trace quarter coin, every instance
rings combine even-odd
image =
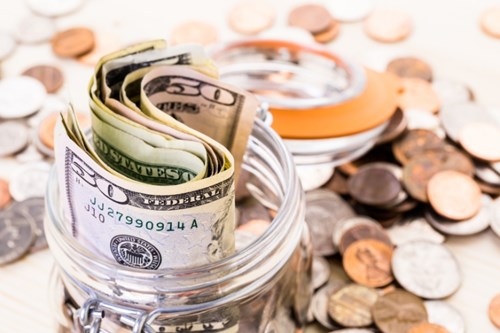
[[[470,154],[478,159],[492,162],[496,161],[500,161],[500,145],[498,144],[500,141],[500,127],[497,126],[490,123],[474,122],[466,125],[462,128],[459,134],[459,141],[463,148]]]
[[[23,256],[29,249],[34,240],[35,235],[34,232],[33,222],[23,216],[20,211],[13,209],[8,209],[0,212],[0,266],[7,264],[16,260]]]
[[[0,210],[8,206],[12,199],[9,190],[9,186],[7,181],[1,178],[0,179]]]
[[[213,43],[218,40],[218,33],[216,28],[211,24],[206,22],[200,21],[189,21],[180,24],[173,28],[171,35],[172,44],[177,44],[196,43],[204,45],[208,45]]]
[[[428,314],[428,319],[429,323],[436,324],[440,325],[445,328],[451,333],[465,333],[465,323],[462,315],[453,307],[447,303],[442,301],[425,301],[424,304]]]
[[[28,0],[27,3],[28,7],[34,12],[40,15],[48,17],[54,17],[66,15],[71,13],[75,11],[80,8],[84,1],[82,0]]]
[[[407,331],[407,333],[450,333],[447,329],[439,325],[428,323],[421,323],[414,326]]]
[[[23,123],[15,121],[7,121],[0,124],[0,157],[9,156],[18,152],[24,149],[27,145],[29,141],[29,132],[27,127]]]
[[[378,294],[374,289],[355,284],[350,284],[335,292],[329,297],[328,308],[328,312],[329,316],[344,327],[358,327],[369,326],[374,322],[370,311],[373,305],[377,300]]]
[[[498,328],[500,328],[500,294],[497,294],[491,301],[489,305],[488,312],[489,317],[492,323]]]
[[[37,80],[33,78],[25,76],[20,76],[16,77],[10,77],[0,81],[0,118],[9,118],[9,119],[26,117],[38,111],[42,106],[47,94],[43,85]]]
[[[81,27],[73,28],[58,33],[53,37],[52,42],[52,48],[55,54],[60,57],[66,57],[73,58],[81,56],[89,52],[94,48],[95,44],[95,39],[93,31],[87,28]]]
[[[481,14],[480,19],[480,24],[483,31],[492,37],[500,38],[500,7],[491,7],[486,10]]]
[[[394,74],[399,77],[406,78],[417,78],[422,79],[426,81],[432,81],[432,68],[424,61],[414,57],[403,57],[401,58],[397,58],[391,61],[387,66],[386,71]]]
[[[375,10],[365,19],[364,28],[368,36],[377,41],[387,43],[398,42],[408,37],[412,31],[413,27],[412,19],[407,13],[393,10]]]
[[[22,75],[31,77],[36,79],[42,83],[46,89],[47,93],[53,93],[57,91],[62,86],[64,82],[64,78],[61,70],[54,66],[46,65],[38,65],[29,68],[22,73]]]
[[[333,19],[330,13],[324,6],[315,4],[306,4],[294,8],[289,14],[288,19],[288,24],[291,26],[298,27],[306,30],[313,34],[313,35],[324,32],[326,30],[331,26]]]
[[[419,109],[435,113],[439,111],[440,105],[438,97],[429,82],[419,78],[402,78],[401,82],[403,89],[402,93],[399,96],[398,103],[400,108],[404,110],[411,109]]]
[[[255,35],[271,27],[276,19],[276,12],[274,8],[270,3],[262,1],[250,1],[246,0],[240,2],[229,11],[228,18],[229,26],[236,32],[246,35]]]
[[[22,201],[29,198],[36,197],[44,197],[50,169],[50,164],[43,162],[22,166],[11,180],[9,185],[9,189],[12,196],[16,201]]]

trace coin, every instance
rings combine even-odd
[[[71,13],[77,10],[83,4],[83,0],[28,0],[27,3],[28,7],[34,12],[40,15],[48,17],[54,17],[66,15]]]
[[[377,41],[382,42],[389,43],[401,41],[409,36],[413,28],[412,18],[407,13],[393,10],[374,10],[365,20],[364,25],[364,29],[368,36]]]
[[[492,37],[500,38],[500,7],[492,7],[487,9],[481,14],[480,19],[480,25],[483,31]]]
[[[439,99],[429,82],[419,78],[402,78],[401,82],[403,89],[402,93],[399,95],[398,102],[399,107],[404,110],[411,109],[419,109],[435,113],[439,111],[440,105]]]
[[[271,27],[276,19],[276,12],[273,6],[266,2],[262,1],[250,1],[246,0],[238,3],[229,11],[228,18],[229,26],[236,32],[246,35],[255,35]]]
[[[408,120],[408,124],[407,128],[410,130],[417,129],[423,129],[428,130],[432,132],[437,135],[441,139],[445,139],[446,134],[440,124],[440,119],[435,115],[426,111],[421,110],[417,109],[408,109],[404,111],[405,116]]]
[[[333,242],[337,249],[340,245],[342,236],[350,229],[356,226],[364,225],[374,227],[380,227],[378,223],[374,220],[366,216],[357,215],[359,216],[355,216],[348,218],[346,218],[338,222],[335,226],[333,234]]]
[[[463,318],[461,314],[453,307],[447,303],[442,301],[425,301],[424,304],[428,314],[428,319],[429,323],[436,324],[440,325],[445,328],[451,333],[465,333],[465,323]]]
[[[400,181],[390,171],[374,166],[376,167],[366,167],[360,170],[348,180],[349,193],[355,200],[368,205],[378,206],[387,205],[393,203],[397,198],[402,189]]]
[[[16,77],[11,77],[0,80],[0,118],[21,118],[32,114],[39,110],[42,105],[47,94],[43,85],[37,80],[33,78],[24,76],[20,76]]]
[[[353,209],[339,196],[333,192],[322,189],[306,192],[306,211],[305,218],[310,230],[312,239],[314,239],[313,245],[314,255],[325,256],[334,254],[336,250],[333,243],[332,236],[335,226],[338,222],[344,219],[355,216]]]
[[[442,216],[452,220],[463,220],[468,219],[475,215],[479,210],[481,206],[481,191],[479,187],[470,176],[464,174],[453,170],[447,170],[436,173],[429,181],[427,187],[427,195],[430,203],[434,210]]]
[[[489,305],[488,312],[489,317],[492,323],[498,328],[500,328],[500,294],[497,294],[491,301]]]
[[[417,217],[411,216],[403,219],[398,223],[386,230],[389,237],[392,243],[397,246],[417,240],[424,240],[441,244],[445,241],[445,237],[441,234],[435,231],[423,217]]]
[[[53,93],[57,91],[63,85],[64,79],[63,75],[61,70],[54,66],[46,65],[38,65],[29,68],[22,73],[23,75],[35,78],[43,84],[48,94],[49,93]]]
[[[330,277],[330,269],[328,261],[322,257],[314,256],[312,264],[312,285],[315,290],[327,283]]]
[[[333,19],[331,15],[328,10],[324,6],[316,4],[305,4],[292,9],[288,16],[288,24],[291,26],[298,27],[306,30],[313,34],[321,33],[330,28]]]
[[[398,246],[394,251],[392,258],[392,269],[395,277],[402,287],[416,295],[428,299],[438,299],[447,297],[454,293],[459,287],[461,283],[461,275],[458,264],[454,256],[445,246],[427,241],[415,241]]]
[[[8,186],[9,186],[7,181],[1,178],[0,179],[0,210],[8,206],[12,199],[10,194]]]
[[[385,231],[377,225],[368,225],[360,225],[354,226],[346,231],[341,237],[339,247],[339,251],[342,255],[350,245],[355,242],[359,240],[368,239],[372,239],[380,241],[392,247],[391,241]]]
[[[491,164],[486,163],[475,160],[474,162],[475,168],[475,176],[479,179],[485,182],[494,186],[500,186],[500,174],[495,171],[491,165]]]
[[[47,243],[44,230],[43,224],[45,212],[45,202],[44,198],[30,198],[20,202],[15,202],[8,208],[20,212],[24,217],[24,218],[33,222],[34,231],[36,238],[34,243],[31,248],[31,251],[38,251],[47,248]]]
[[[53,37],[52,42],[52,48],[55,54],[60,57],[66,57],[73,58],[81,56],[89,52],[94,48],[95,44],[95,39],[93,31],[87,28],[81,27],[73,28],[59,32]]]
[[[420,323],[410,328],[407,332],[408,333],[450,333],[448,330],[443,327],[439,325],[428,323]]]
[[[463,103],[467,102],[473,99],[473,94],[469,87],[459,82],[454,81],[445,79],[436,79],[438,80],[433,80],[432,85],[433,90],[435,91],[442,106],[450,104]]]
[[[334,1],[329,1],[326,5],[334,19],[343,22],[355,22],[360,21],[367,17],[371,13],[373,9],[375,4],[373,0],[338,0]]]
[[[43,197],[45,194],[46,186],[48,181],[50,166],[48,163],[40,162],[34,164],[26,165],[20,168],[10,181],[9,188],[12,197],[17,201],[21,201],[33,197]]]
[[[318,290],[314,295],[312,299],[311,305],[313,314],[315,319],[324,327],[328,329],[335,329],[339,326],[329,317],[328,311],[330,296],[342,287],[344,286],[344,282],[340,280],[330,280],[327,285]]]
[[[325,189],[329,190],[341,195],[347,195],[348,193],[347,177],[343,174],[340,172],[334,172],[333,176],[330,179],[324,186]]]
[[[385,286],[393,281],[393,277],[391,271],[391,265],[392,247],[380,241],[372,239],[363,239],[352,243],[345,251],[343,257],[343,266],[345,271],[352,280],[362,285],[370,287],[380,287]]]
[[[208,45],[213,43],[218,40],[218,33],[215,27],[211,24],[206,22],[200,21],[187,21],[189,22],[182,23],[174,27],[171,34],[171,38],[172,44],[199,43],[197,44]]]
[[[325,184],[329,180],[333,174],[334,170],[331,166],[311,165],[302,165],[300,166],[296,166],[296,170],[300,180],[303,190],[307,192],[318,188]]]
[[[442,107],[439,115],[443,126],[449,138],[458,142],[460,133],[464,126],[470,123],[476,122],[489,123],[495,123],[494,119],[488,112],[486,108],[474,102],[468,102],[464,103],[459,103],[446,105]]]
[[[500,147],[497,142],[500,142],[500,127],[489,123],[474,122],[476,123],[469,123],[463,127],[459,134],[459,141],[463,148],[471,155],[479,159],[493,162],[494,161],[500,161]]]
[[[35,235],[33,228],[33,222],[27,219],[16,209],[8,209],[0,212],[0,266],[15,261],[24,255],[29,249],[34,240]]]
[[[330,295],[328,305],[328,312],[329,316],[344,327],[360,327],[372,325],[373,321],[370,309],[377,300],[378,296],[377,292],[373,289],[361,285],[353,284],[349,284]]]
[[[0,31],[0,61],[4,60],[5,59],[12,54],[16,47],[16,43],[14,39],[11,34],[3,31]]]
[[[405,188],[412,197],[423,202],[428,202],[427,191],[427,186],[430,179],[437,173],[444,170],[453,170],[458,171],[470,176],[474,173],[474,167],[471,160],[466,156],[460,152],[453,149],[446,148],[442,150],[432,150],[426,151],[414,157],[403,169],[403,183]]]
[[[313,35],[314,38],[316,42],[321,43],[328,43],[335,39],[338,35],[340,30],[340,24],[332,19],[332,22],[328,28],[324,31]]]
[[[33,15],[23,18],[18,24],[14,32],[14,36],[19,42],[24,43],[32,44],[45,42],[50,40],[56,31],[55,22],[49,19]]]
[[[413,326],[427,321],[427,312],[421,299],[414,295],[406,291],[399,289],[393,291],[379,297],[372,309],[373,318],[378,328],[385,333],[405,333]]]
[[[30,144],[27,148],[20,153],[16,154],[15,159],[17,161],[21,163],[31,163],[41,161],[45,158],[44,157],[34,146],[34,145]]]
[[[491,221],[491,225],[490,225],[493,232],[499,237],[500,237],[500,199],[496,198],[491,205],[492,212]]]
[[[398,137],[406,130],[408,123],[407,119],[404,114],[402,110],[398,108],[391,118],[390,117],[389,123],[385,129],[380,135],[377,139],[377,144],[383,144],[392,141]]]
[[[53,150],[54,148],[54,133],[57,120],[59,119],[60,113],[54,112],[48,115],[42,119],[37,129],[39,138],[42,144],[46,146],[48,149]],[[91,120],[88,114],[80,112],[76,112],[77,119],[79,124],[83,131],[91,127]]]
[[[391,61],[387,66],[386,71],[394,74],[399,77],[406,78],[419,78],[428,81],[432,81],[432,68],[425,62],[417,58],[413,57],[403,57],[401,58],[397,58]]]
[[[426,151],[436,149],[440,149],[445,146],[445,142],[434,133],[432,131],[421,129],[415,129],[407,132],[392,144],[392,150],[397,160],[403,165],[408,164],[412,158]]]
[[[27,127],[22,123],[15,121],[7,121],[0,124],[0,157],[8,156],[16,153],[24,149],[27,145],[29,141],[29,132]]]

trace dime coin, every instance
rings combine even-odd
[[[9,188],[12,197],[17,201],[22,201],[29,198],[36,197],[44,197],[49,175],[50,167],[48,163],[41,162],[33,164],[22,166],[10,181]]]
[[[386,71],[394,74],[400,77],[405,78],[419,78],[428,81],[432,81],[432,68],[428,64],[421,60],[417,58],[413,57],[403,57],[392,60],[387,66]]]
[[[390,118],[388,126],[385,129],[380,135],[377,140],[377,144],[383,144],[392,141],[398,137],[406,130],[408,123],[407,119],[404,114],[402,110],[398,108],[391,118]]]
[[[256,235],[256,236],[260,236],[265,233],[265,232],[271,224],[269,220],[255,219],[253,219],[238,227],[238,230]]]
[[[240,2],[234,7],[230,11],[228,15],[228,22],[230,27],[237,32],[246,35],[255,35],[271,27],[275,21],[276,15],[276,11],[268,2],[260,1],[250,1],[246,0]]]
[[[490,123],[495,123],[494,119],[488,112],[486,108],[474,102],[467,102],[463,103],[456,103],[443,106],[439,115],[443,126],[449,138],[455,141],[459,141],[459,136],[462,130],[467,124],[475,122]]]
[[[27,127],[22,123],[15,121],[7,121],[0,124],[0,157],[8,156],[16,153],[24,149],[27,145],[29,141],[29,132]]]
[[[392,244],[386,232],[381,228],[377,225],[357,225],[347,230],[342,236],[340,240],[339,251],[342,255],[350,245],[355,242],[359,240],[368,239],[372,239],[380,241],[392,247]]]
[[[379,297],[372,309],[373,318],[378,328],[385,333],[405,333],[413,326],[427,321],[427,312],[423,302],[416,296],[400,289],[397,289]]]
[[[94,48],[95,44],[95,37],[93,31],[87,28],[81,27],[73,28],[57,33],[52,40],[52,48],[55,54],[60,57],[66,57],[73,58],[81,56],[89,52]]]
[[[327,283],[330,277],[330,269],[328,261],[322,257],[314,256],[312,264],[312,284],[314,289],[318,289],[326,283]]]
[[[397,246],[418,240],[424,240],[441,244],[445,241],[445,237],[441,234],[435,231],[423,217],[407,217],[400,222],[387,229],[387,233],[389,236],[392,243]]]
[[[0,178],[0,210],[4,208],[10,203],[12,199],[9,190],[9,186],[7,181],[3,179]]]
[[[500,145],[497,144],[500,142],[500,127],[487,123],[476,122],[474,123],[469,123],[463,127],[459,134],[459,141],[462,146],[468,153],[477,158],[482,160],[491,161],[491,162],[500,160]]]
[[[53,93],[57,91],[63,85],[64,79],[63,75],[60,69],[56,67],[48,65],[37,65],[26,70],[21,74],[23,75],[35,78],[43,84],[45,88],[48,93]]]
[[[411,327],[407,332],[408,333],[450,333],[448,330],[443,327],[439,325],[428,323],[420,323],[415,326]]]
[[[429,82],[419,78],[402,78],[401,83],[403,87],[403,92],[399,96],[398,103],[400,108],[404,110],[416,108],[417,109],[423,110],[435,113],[439,111],[440,105],[438,97]]]
[[[37,16],[31,15],[26,17],[19,22],[14,33],[15,38],[22,43],[27,43],[32,44],[45,42],[50,40],[56,31],[56,29],[54,21],[47,18]]]
[[[44,86],[37,80],[33,78],[24,76],[17,77],[10,77],[0,81],[0,118],[20,118],[25,117],[34,113],[40,109],[46,96],[46,92]]]
[[[197,43],[204,45],[208,45],[213,43],[218,40],[218,33],[216,28],[212,24],[201,21],[189,21],[184,23],[180,24],[173,28],[171,35],[172,44],[176,44]]]
[[[32,11],[40,15],[48,17],[54,17],[66,15],[71,13],[77,10],[83,4],[83,0],[28,0],[27,4]]]
[[[332,22],[328,28],[324,31],[313,35],[314,38],[316,42],[321,43],[327,43],[331,41],[337,37],[339,33],[340,29],[340,24],[332,19]]]
[[[431,299],[438,299],[447,297],[454,293],[459,287],[461,283],[461,275],[458,264],[454,256],[445,246],[427,241],[415,241],[398,246],[394,251],[392,258],[392,268],[394,275],[397,280],[406,290],[420,297]]]
[[[288,24],[291,26],[298,27],[306,30],[313,34],[317,34],[323,32],[329,28],[333,19],[330,13],[324,6],[315,4],[306,4],[294,8],[289,14],[288,19]]]
[[[465,323],[463,318],[461,314],[453,307],[447,303],[442,301],[425,301],[424,304],[428,314],[428,319],[429,323],[436,324],[440,325],[445,328],[451,333],[465,333]]]
[[[492,300],[489,305],[488,312],[489,317],[492,323],[498,328],[500,328],[500,294],[497,294]]]
[[[452,170],[446,170],[436,173],[429,181],[427,187],[427,195],[430,203],[434,210],[442,216],[452,220],[464,220],[472,217],[478,212],[481,206],[481,191],[479,187],[471,177],[460,172]]]
[[[394,280],[391,272],[391,265],[392,247],[380,241],[372,239],[363,239],[353,243],[345,250],[343,257],[343,268],[352,280],[362,285],[370,287],[379,287],[386,286]]]
[[[324,327],[328,329],[335,329],[339,327],[330,317],[328,311],[330,299],[331,295],[344,286],[344,282],[340,280],[333,281],[331,280],[328,284],[317,291],[313,296],[311,305],[313,314],[315,319]]]
[[[436,79],[438,80],[433,80],[432,85],[433,90],[435,91],[442,106],[450,104],[463,103],[467,102],[473,99],[473,94],[471,90],[465,85],[459,82],[443,79]]]
[[[401,41],[409,36],[413,28],[412,18],[407,13],[391,10],[374,10],[365,20],[364,25],[364,29],[368,36],[377,41],[388,43]]]
[[[393,143],[392,150],[397,160],[403,165],[408,164],[412,158],[426,151],[436,149],[441,149],[445,146],[445,142],[434,133],[432,131],[421,129],[415,129],[409,131]]]
[[[490,164],[489,164],[482,162],[476,160],[475,162],[474,160],[475,169],[475,173],[476,177],[485,182],[494,186],[500,186],[500,174],[495,171]]]
[[[5,59],[10,55],[12,54],[16,47],[16,43],[14,39],[11,34],[3,31],[0,31],[0,61],[4,60]]]
[[[387,205],[393,203],[397,198],[402,189],[400,181],[396,178],[392,172],[375,166],[370,168],[366,167],[359,171],[349,179],[348,184],[349,192],[353,198],[361,203],[369,205],[378,206]]]
[[[339,196],[332,192],[323,189],[319,189],[306,193],[306,214],[305,218],[310,230],[313,241],[314,255],[325,256],[334,254],[336,250],[333,243],[332,236],[336,224],[341,220],[355,216],[353,209]]]
[[[334,19],[343,22],[355,22],[360,21],[367,17],[372,11],[374,7],[374,0],[337,0],[335,1],[329,1],[327,5]]]
[[[500,237],[500,199],[498,198],[493,201],[491,208],[492,207],[491,228],[495,234],[499,237]]]
[[[491,7],[484,11],[480,17],[480,24],[483,31],[489,35],[496,38],[500,38],[500,7]]]
[[[36,238],[34,243],[32,246],[31,251],[38,251],[47,248],[47,243],[46,239],[43,225],[45,210],[45,200],[42,198],[30,198],[20,202],[14,202],[9,209],[15,210],[19,212],[24,216],[24,218],[33,222],[34,231]]]
[[[33,226],[33,222],[23,216],[21,212],[16,209],[8,209],[0,212],[0,266],[15,261],[24,255],[29,249],[34,240],[35,236]]]
[[[350,284],[335,292],[329,297],[328,308],[328,312],[329,316],[344,327],[360,327],[372,325],[373,321],[370,309],[377,300],[378,296],[377,292],[374,289],[355,284]]]

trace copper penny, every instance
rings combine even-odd
[[[313,35],[321,33],[329,29],[331,26],[333,19],[330,13],[324,6],[315,4],[306,4],[294,8],[289,14],[288,19],[288,24],[291,26],[298,27],[306,30],[313,34]]]
[[[2,209],[6,207],[11,201],[12,200],[9,189],[9,185],[7,181],[3,179],[0,178],[0,209]]]
[[[411,328],[416,325],[427,321],[427,312],[424,304],[422,300],[416,296],[410,293],[400,289],[397,289],[379,297],[372,309],[372,315],[377,326],[383,333],[406,333]]]
[[[197,44],[208,45],[213,43],[218,40],[218,33],[216,28],[212,24],[201,21],[190,21],[180,24],[173,28],[171,35],[172,44],[199,43]]]
[[[446,170],[435,174],[428,182],[427,193],[430,204],[437,213],[449,219],[456,220],[462,220],[470,218],[478,212],[481,206],[481,191],[479,187],[471,177],[459,172],[452,170]]]
[[[473,156],[479,159],[492,162],[500,161],[500,127],[488,123],[476,122],[465,125],[462,129],[459,135],[459,142],[465,150]]]
[[[491,301],[489,305],[488,312],[489,317],[491,321],[496,327],[500,329],[500,294],[497,294]]]
[[[400,77],[405,78],[419,78],[427,81],[431,81],[433,76],[432,73],[432,68],[428,64],[421,60],[417,58],[411,57],[403,57],[392,60],[387,66],[386,71],[394,74]]]
[[[484,32],[491,36],[496,38],[500,38],[500,7],[492,7],[484,11],[480,17],[480,25]]]
[[[391,272],[391,267],[392,247],[380,241],[372,239],[363,239],[353,243],[345,250],[343,257],[343,267],[350,278],[357,283],[370,287],[380,287],[385,286],[393,281],[393,276]]]
[[[350,245],[356,241],[366,239],[373,239],[378,240],[392,247],[392,244],[390,239],[386,232],[379,226],[373,226],[364,224],[360,224],[353,227],[348,230],[341,236],[339,246],[339,250],[342,255]]]
[[[368,36],[377,41],[389,43],[401,41],[409,36],[413,28],[412,18],[406,13],[393,10],[376,10],[364,21],[364,29]]]
[[[400,108],[404,110],[409,109],[419,109],[435,113],[439,111],[440,105],[439,98],[429,82],[419,78],[402,78],[401,82],[403,89],[402,93],[399,96],[398,103]]]
[[[377,300],[378,296],[377,292],[373,289],[368,287],[355,284],[349,284],[330,295],[328,306],[328,313],[330,317],[343,326],[348,327],[362,327],[371,325],[373,321],[370,309]]]
[[[348,184],[349,192],[355,200],[363,204],[378,206],[387,205],[395,201],[402,190],[402,187],[400,182],[392,172],[386,169],[377,167],[365,167],[349,178]]]
[[[402,110],[398,108],[390,119],[389,123],[385,129],[380,135],[377,140],[376,144],[383,144],[394,140],[404,133],[403,132],[407,129],[408,121],[405,115]]]
[[[338,35],[340,30],[340,25],[337,21],[332,20],[330,27],[326,30],[320,33],[314,34],[313,36],[316,42],[321,43],[326,43],[330,42],[335,39]]]
[[[421,323],[409,328],[411,329],[406,332],[409,333],[450,333],[447,329],[441,326],[436,324],[426,323]]]
[[[64,82],[64,78],[63,74],[60,69],[54,66],[46,65],[38,65],[25,70],[22,75],[33,77],[42,83],[46,89],[47,93],[53,93],[60,89]]]
[[[255,35],[271,27],[276,19],[276,12],[274,8],[270,3],[263,1],[250,1],[246,0],[239,3],[234,7],[231,10],[228,15],[228,24],[236,32],[246,35]]]
[[[57,56],[64,57],[69,57],[71,58],[81,56],[89,52],[94,48],[95,42],[95,37],[93,31],[87,28],[80,27],[78,28],[72,28],[58,33],[53,37],[52,42],[52,48],[54,52]]]
[[[448,148],[440,150],[432,150],[426,151],[412,159],[403,169],[403,183],[405,188],[413,198],[423,202],[427,202],[427,185],[430,179],[437,173],[444,170],[453,170],[458,171],[470,176],[474,175],[474,166],[471,160],[464,154],[454,149]]]
[[[39,125],[38,129],[38,133],[40,141],[43,145],[52,150],[54,149],[54,132],[57,120],[59,116],[59,113],[51,113],[42,120]],[[80,112],[76,112],[77,118],[80,125],[83,130],[89,128],[91,123],[89,115]]]
[[[415,129],[407,132],[392,144],[392,150],[395,157],[402,165],[408,164],[412,158],[428,150],[441,149],[445,146],[445,142],[432,131],[421,129]]]
[[[261,236],[267,230],[271,223],[267,220],[256,219],[252,220],[251,220],[244,224],[239,226],[237,230],[248,232],[257,236]]]

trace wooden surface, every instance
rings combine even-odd
[[[451,78],[468,83],[473,90],[478,101],[487,105],[494,106],[500,111],[500,40],[487,37],[479,30],[478,17],[482,9],[495,1],[461,0],[382,0],[377,2],[377,8],[397,8],[410,12],[414,19],[415,29],[411,37],[404,42],[392,45],[379,44],[367,38],[362,29],[362,23],[342,24],[339,38],[329,45],[333,49],[361,62],[380,63],[377,57],[393,54],[411,54],[421,57],[433,65],[436,77]],[[232,3],[221,0],[202,1],[186,0],[178,2],[156,0],[127,1],[121,0],[89,0],[81,10],[71,15],[57,19],[56,23],[59,29],[81,25],[116,34],[126,44],[143,39],[158,38],[168,38],[168,33],[175,23],[189,19],[205,19],[219,26],[223,39],[236,37],[227,29],[225,14]],[[48,279],[53,260],[47,250],[5,267],[0,267],[0,333],[53,332],[48,285]],[[491,333],[498,332],[488,320],[487,309],[490,299],[500,291],[500,240],[489,230],[479,235],[461,238],[450,237],[446,244],[458,258],[463,274],[463,284],[459,291],[448,300],[465,316],[468,333]],[[61,60],[54,57],[48,44],[32,46],[20,46],[13,55],[2,64],[3,77],[16,75],[28,66],[40,63],[55,63],[63,69],[66,77],[66,84],[59,94],[74,101],[78,109],[85,110],[87,101],[86,88],[92,69],[71,60]],[[11,30],[19,19],[30,13],[22,1],[11,1],[1,0],[0,5],[0,29]],[[287,12],[296,1],[272,1],[279,8],[280,14],[275,26],[283,26]],[[0,160],[0,176],[9,178],[16,164],[11,160]]]

